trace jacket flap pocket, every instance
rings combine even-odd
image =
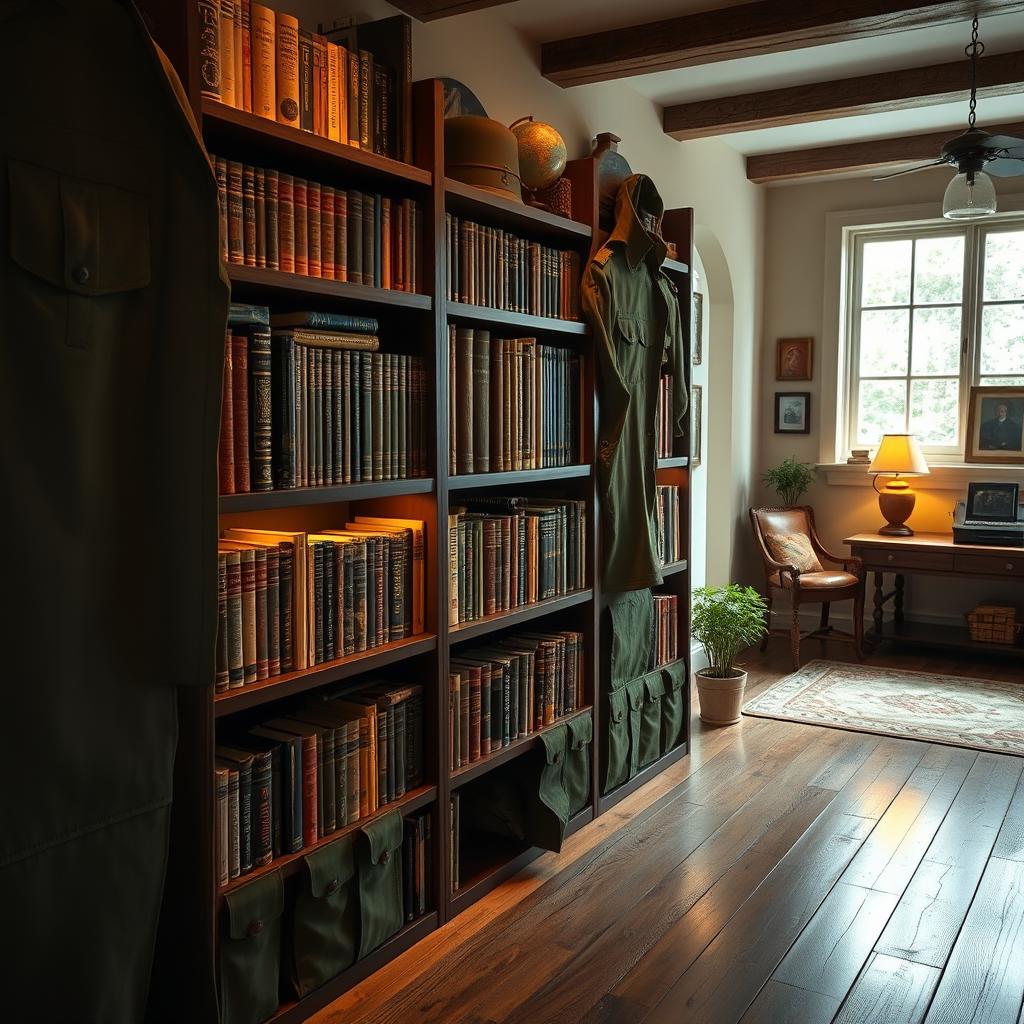
[[[671,693],[682,689],[686,681],[687,675],[687,666],[685,660],[680,660],[669,665],[662,669],[665,687],[665,692]]]
[[[234,940],[253,938],[261,934],[267,926],[280,917],[284,904],[284,888],[280,871],[274,871],[263,877],[226,894],[225,899],[229,921],[229,935]]]
[[[317,899],[333,895],[343,885],[352,879],[355,873],[354,836],[349,835],[328,844],[306,855],[304,859],[310,875],[311,889],[312,895]]]
[[[646,318],[635,314],[617,313],[616,322],[619,330],[625,341],[631,344],[638,344],[646,346]]]
[[[591,743],[593,735],[593,725],[591,713],[578,715],[567,724],[571,738],[570,743],[572,751],[580,750]]]
[[[381,818],[364,826],[361,830],[367,840],[369,847],[371,864],[380,865],[385,864],[390,860],[391,854],[399,848],[402,842],[403,834],[402,816],[398,811],[394,811]]]
[[[566,726],[562,725],[552,730],[540,734],[545,753],[545,760],[548,765],[558,764],[563,758],[566,746]]]
[[[665,685],[662,672],[657,670],[644,677],[644,685],[648,701],[654,701],[659,699],[665,694]]]
[[[629,708],[633,711],[639,711],[642,707],[646,698],[646,676],[642,676],[627,683],[625,688],[628,696]]]
[[[628,708],[628,695],[626,689],[611,691],[608,695],[610,710],[610,720],[612,724],[621,724],[625,719]]]

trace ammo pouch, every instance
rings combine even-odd
[[[403,818],[397,810],[371,822],[360,829],[357,842],[360,937],[358,958],[362,959],[403,927],[402,867]]]
[[[590,801],[590,767],[593,726],[592,714],[588,711],[573,718],[567,724],[567,745],[563,778],[563,783],[568,801],[568,812],[570,819],[585,808]]]
[[[563,781],[566,753],[567,727],[562,725],[540,735],[542,760],[535,790],[526,792],[528,831],[527,839],[532,845],[556,852],[560,851],[569,817],[569,801]]]
[[[670,664],[662,669],[664,684],[664,695],[662,699],[662,730],[661,747],[662,753],[666,753],[674,748],[686,737],[686,728],[688,665],[685,659]]]

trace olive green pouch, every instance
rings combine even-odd
[[[219,947],[221,1024],[259,1024],[273,1015],[279,1007],[281,943],[281,916],[284,904],[284,888],[280,871],[272,871],[264,877],[253,881],[225,895],[226,912]]]
[[[564,774],[567,740],[567,729],[564,724],[540,735],[542,758],[535,800],[528,799],[529,842],[533,845],[556,852],[560,851],[569,816],[569,802],[564,783]]]
[[[663,697],[665,690],[664,678],[661,670],[656,670],[643,677],[644,702],[641,710],[639,730],[638,767],[642,769],[657,760],[661,753],[661,744],[663,717]]]
[[[568,810],[570,818],[584,809],[590,801],[590,767],[593,726],[592,714],[588,712],[576,716],[567,723],[568,732],[564,776],[564,786],[568,800]]]
[[[626,689],[619,689],[607,694],[608,708],[606,717],[607,727],[607,750],[604,793],[610,792],[629,778],[630,760],[629,697]]]
[[[401,929],[403,923],[401,846],[403,837],[402,816],[397,810],[367,824],[361,829],[358,841],[358,876],[360,924],[360,941],[358,958],[361,959]]]
[[[324,984],[352,964],[356,959],[360,923],[358,883],[356,878],[355,835],[347,835],[304,856],[305,871],[299,883],[299,889],[291,919],[290,934],[292,981],[300,998]]]
[[[666,753],[677,746],[685,737],[686,731],[688,667],[685,660],[680,660],[662,669],[665,690],[662,702],[662,752]]]
[[[644,673],[650,663],[650,652],[654,620],[654,606],[653,595],[650,588],[613,594],[607,597],[611,624],[610,686],[612,690],[620,689],[629,681]]]
[[[640,769],[641,732],[641,724],[644,706],[647,699],[646,683],[647,675],[643,675],[627,683],[625,688],[627,696],[629,725],[629,765],[628,778],[632,779]]]

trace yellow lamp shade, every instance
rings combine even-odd
[[[911,434],[885,434],[868,471],[877,474],[924,475],[929,474],[929,468],[915,436]]]

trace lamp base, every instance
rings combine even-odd
[[[914,531],[904,524],[891,524],[881,528],[877,531],[879,535],[894,536],[914,536]]]
[[[913,530],[905,524],[912,512],[916,503],[916,494],[902,481],[894,481],[879,493],[879,505],[881,513],[887,521],[887,525],[879,529],[878,534],[889,536],[914,536]]]

